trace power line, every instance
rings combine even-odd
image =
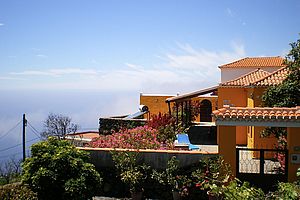
[[[0,159],[13,156],[18,155],[24,153],[21,151],[16,153],[3,156],[0,156]]]
[[[1,152],[14,148],[19,146],[23,144],[21,143],[18,144],[10,147],[8,147],[0,150],[0,152]],[[35,140],[39,139],[41,138],[36,138],[26,141],[26,143],[29,142],[31,142]]]
[[[0,139],[1,139],[7,135],[14,129],[22,122],[22,120],[20,121],[13,127],[6,132],[6,133],[1,136],[0,135]]]
[[[27,122],[29,126],[29,127],[32,131],[37,137],[41,138],[41,135],[40,137],[38,130],[37,132],[37,128],[36,130],[28,120]]]
[[[0,150],[0,152],[1,152],[14,148],[21,145],[23,143],[18,144],[10,147],[8,147]]]

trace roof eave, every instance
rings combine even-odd
[[[181,100],[190,99],[196,97],[200,95],[206,94],[217,90],[219,86],[218,85],[216,86],[211,87],[196,91],[189,93],[188,93],[174,97],[168,98],[166,100],[167,104],[169,102],[179,101]]]

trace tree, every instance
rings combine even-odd
[[[46,200],[55,199],[91,199],[101,187],[102,179],[99,174],[95,169],[94,165],[88,162],[88,154],[81,150],[77,149],[67,141],[58,139],[54,137],[49,137],[48,140],[34,144],[31,148],[31,157],[26,159],[22,165],[23,169],[22,179],[24,183],[28,184],[31,190],[38,194],[38,199]]]
[[[64,138],[66,134],[70,133],[74,132],[73,133],[77,131],[79,127],[80,126],[71,122],[72,121],[70,117],[59,114],[56,114],[50,113],[47,118],[44,122],[44,130],[41,134],[42,138],[47,138],[50,136],[54,136],[58,138]]]
[[[285,63],[289,71],[289,73],[287,77],[281,84],[274,86],[269,87],[263,94],[262,99],[264,106],[273,107],[294,107],[300,105],[300,38],[297,41],[290,44],[291,48],[290,52],[286,55]],[[279,145],[278,148],[285,149],[287,144],[286,139],[287,133],[286,128],[280,127],[267,127],[262,133],[263,137],[264,136],[274,135],[278,140]]]
[[[281,84],[274,86],[270,87],[267,89],[262,97],[263,102],[265,106],[271,107],[275,106],[280,107],[292,107],[299,106],[300,104],[300,39],[298,39],[297,42],[294,42],[289,45],[291,45],[291,49],[287,56],[286,55],[285,64],[286,64],[289,71],[289,73],[287,77]]]
[[[21,172],[21,160],[17,160],[14,158],[10,158],[12,159],[0,163],[0,185],[5,184],[11,183],[19,181],[20,176]]]

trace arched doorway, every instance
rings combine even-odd
[[[210,101],[208,100],[203,100],[202,102],[201,100],[200,107],[200,121],[203,122],[212,122],[212,115],[211,117],[212,111],[212,105]]]

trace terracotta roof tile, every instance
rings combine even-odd
[[[282,67],[274,72],[256,81],[251,83],[251,85],[258,86],[266,86],[277,85],[281,83],[287,76],[289,72],[287,67]]]
[[[260,69],[257,69],[255,70],[235,79],[219,84],[222,86],[248,86],[253,83],[271,74],[271,73],[268,72]]]
[[[291,108],[283,107],[272,107],[274,108],[266,107],[257,107],[253,108],[245,107],[234,107],[224,106],[223,108],[213,111],[213,115],[216,119],[220,119],[220,120],[228,118],[235,119],[268,119],[295,120],[300,121],[300,106],[295,107]]]
[[[238,68],[255,67],[259,68],[268,67],[280,67],[284,66],[284,58],[278,56],[276,57],[247,57],[236,61],[231,63],[225,64],[218,67],[220,68]]]

